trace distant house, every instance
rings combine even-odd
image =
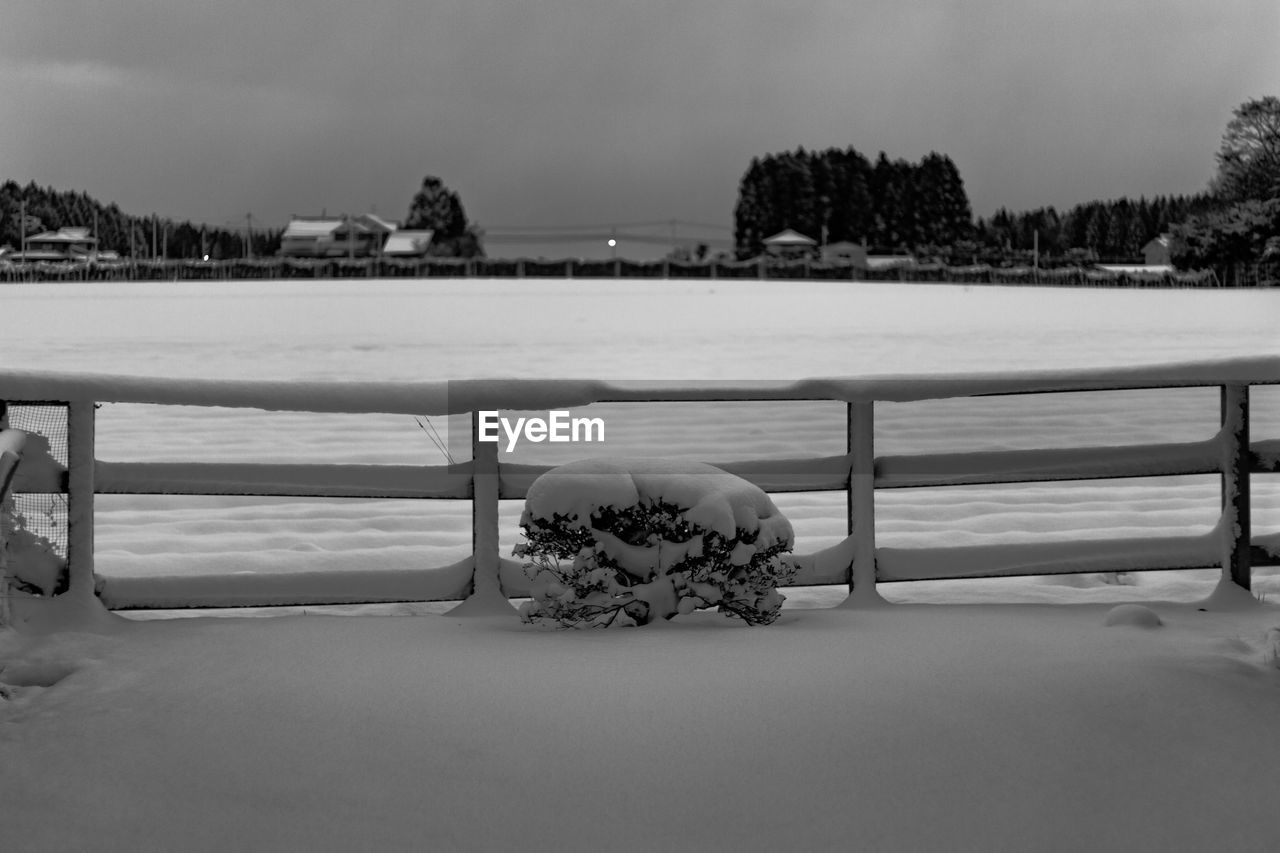
[[[344,219],[343,223],[334,233],[334,238],[338,245],[338,255],[364,257],[378,254],[382,251],[388,236],[396,230],[396,223],[390,222],[371,213]]]
[[[1151,240],[1143,247],[1144,263],[1148,266],[1166,266],[1172,264],[1171,254],[1172,246],[1172,238],[1170,234],[1162,234]]]
[[[866,259],[866,268],[872,270],[889,269],[902,266],[910,266],[916,263],[915,257],[908,254],[902,255],[869,255]]]
[[[818,245],[816,240],[791,229],[785,229],[763,240],[766,254],[774,257],[799,259],[813,256]]]
[[[330,257],[366,257],[380,253],[388,236],[396,230],[396,225],[373,214],[363,214],[358,216],[330,217],[293,217],[282,235],[280,254],[287,257],[325,258]]]
[[[92,260],[97,257],[97,238],[90,235],[90,229],[86,227],[68,227],[53,231],[48,231],[28,237],[25,242],[25,250],[6,255],[9,260],[44,261],[83,261]]]
[[[334,235],[343,224],[343,219],[319,217],[293,217],[282,234],[280,254],[287,257],[327,257],[336,243]]]
[[[912,255],[869,255],[864,245],[847,241],[839,241],[822,247],[821,256],[823,261],[834,263],[847,263],[864,270],[879,270],[902,266],[909,266],[917,262]]]
[[[1161,275],[1176,272],[1172,264],[1097,264],[1093,267],[1099,271],[1120,275]]]
[[[387,238],[382,250],[383,256],[406,258],[422,257],[426,256],[431,243],[434,231],[430,230],[398,230],[392,232]]]
[[[838,263],[848,263],[865,268],[867,264],[867,251],[864,245],[848,241],[838,241],[821,247],[821,257],[823,261]]]

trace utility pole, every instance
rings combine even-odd
[[[20,217],[19,221],[20,239],[20,246],[23,260],[26,260],[25,254],[26,250],[26,225],[25,202],[25,195],[20,202]]]
[[[252,213],[246,213],[246,222],[245,259],[252,259],[252,245],[251,245],[253,229],[252,224]]]
[[[153,214],[153,219],[151,257],[153,261],[159,257],[158,250],[158,243],[157,239],[158,231],[158,214]]]

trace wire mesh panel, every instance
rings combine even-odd
[[[3,533],[1,539],[12,549],[19,531],[24,531],[65,561],[67,553],[68,523],[66,494],[58,492],[21,492],[9,495],[4,507],[0,507],[0,529]],[[68,447],[67,443],[68,405],[56,402],[9,402],[5,416],[8,426],[28,433],[18,480],[22,482],[24,472],[37,468],[56,465],[64,470],[68,463]]]

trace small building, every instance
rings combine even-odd
[[[90,227],[67,227],[54,231],[47,231],[28,237],[25,242],[25,250],[10,254],[7,259],[17,261],[87,261],[97,259],[97,238],[90,235]]]
[[[1176,272],[1172,264],[1095,264],[1094,268],[1100,271],[1117,275],[1162,275]]]
[[[821,251],[821,259],[826,262],[835,263],[846,263],[863,268],[867,267],[867,251],[864,245],[848,241],[838,241],[822,246]]]
[[[882,270],[900,266],[910,266],[916,264],[916,259],[911,255],[869,255],[865,245],[848,241],[839,241],[821,247],[821,257],[824,262],[843,264],[849,264],[863,270]]]
[[[373,214],[363,214],[358,216],[345,218],[333,235],[336,246],[336,255],[342,256],[365,257],[380,254],[389,235],[396,230],[396,224],[385,220]]]
[[[866,268],[870,270],[880,270],[913,265],[917,263],[915,257],[909,254],[903,254],[899,255],[868,255],[866,259]]]
[[[1170,234],[1162,234],[1151,240],[1143,247],[1144,263],[1148,266],[1166,266],[1172,264],[1171,254],[1172,250],[1172,238]]]
[[[327,257],[336,242],[333,236],[343,224],[343,220],[339,218],[313,217],[295,217],[289,223],[282,235],[281,241],[280,254],[287,257]]]
[[[791,229],[785,229],[763,240],[766,255],[780,258],[799,259],[812,257],[815,253],[818,244],[816,240]]]
[[[397,230],[389,234],[382,250],[382,254],[387,257],[414,258],[425,257],[428,253],[434,232],[430,230]]]
[[[373,214],[363,214],[358,216],[330,217],[293,217],[282,235],[280,254],[286,257],[326,258],[331,257],[366,257],[380,253],[388,236],[396,230],[396,225]]]

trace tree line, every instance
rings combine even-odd
[[[60,191],[31,182],[24,187],[11,180],[0,185],[0,246],[20,247],[24,238],[46,231],[54,231],[66,227],[95,227],[99,251],[113,251],[124,257],[159,257],[197,259],[206,254],[215,259],[241,258],[248,254],[257,257],[275,254],[279,250],[281,231],[274,229],[252,230],[250,246],[246,247],[246,234],[239,229],[207,226],[152,216],[142,217],[126,214],[114,203],[105,205],[84,192]]]
[[[1160,196],[1153,198],[1096,200],[1076,205],[1061,215],[1053,206],[1015,213],[1002,208],[989,218],[976,220],[970,239],[956,246],[952,254],[962,263],[968,254],[984,263],[1030,264],[1038,247],[1040,263],[1084,264],[1110,261],[1115,262],[1142,261],[1144,247],[1154,238],[1169,233],[1174,225],[1211,208],[1214,199],[1207,193],[1188,196]]]
[[[32,182],[24,187],[11,180],[0,185],[0,246],[20,247],[25,237],[66,227],[88,227],[96,233],[99,251],[114,251],[123,257],[195,259],[208,255],[213,260],[274,256],[280,250],[282,229],[252,229],[250,246],[245,244],[247,229],[215,227],[154,217],[139,217],[123,213],[115,203],[105,205],[86,193],[41,187]],[[427,176],[411,202],[405,227],[412,229],[431,229],[435,232],[429,252],[433,256],[460,257],[483,257],[482,230],[468,219],[459,197],[437,177]]]
[[[736,253],[741,260],[761,254],[766,238],[789,227],[824,244],[845,241],[866,244],[872,253],[911,253],[924,260],[937,260],[952,264],[985,263],[993,264],[1030,263],[1038,247],[1040,262],[1082,263],[1141,260],[1145,244],[1190,217],[1213,208],[1212,194],[1098,201],[1080,204],[1061,214],[1051,206],[1017,213],[1002,208],[989,218],[974,220],[960,172],[949,156],[932,151],[916,164],[880,153],[874,163],[853,148],[809,152],[803,149],[753,158],[742,179],[734,212]]]
[[[1182,269],[1223,268],[1239,264],[1280,263],[1280,99],[1270,96],[1246,102],[1234,110],[1217,155],[1217,171],[1207,190],[1200,194],[1089,201],[1060,213],[1051,206],[1017,213],[1002,208],[989,218],[973,220],[960,172],[948,156],[932,151],[917,164],[879,154],[874,164],[853,148],[809,152],[803,149],[753,158],[741,180],[734,215],[735,248],[739,259],[760,255],[766,238],[789,227],[825,244],[844,240],[866,244],[872,253],[909,252],[921,260],[960,264],[1022,265],[1037,260],[1043,265],[1143,261],[1143,248],[1155,237],[1170,235],[1171,260]]]
[[[965,237],[971,227],[971,209],[958,169],[948,156],[932,152],[917,163],[894,159],[881,152],[874,163],[854,148],[808,152],[802,147],[797,150],[753,158],[740,183],[734,214],[735,251],[740,260],[761,254],[766,238],[789,227],[822,243],[849,241],[885,250],[902,250],[921,245],[949,245]]]

